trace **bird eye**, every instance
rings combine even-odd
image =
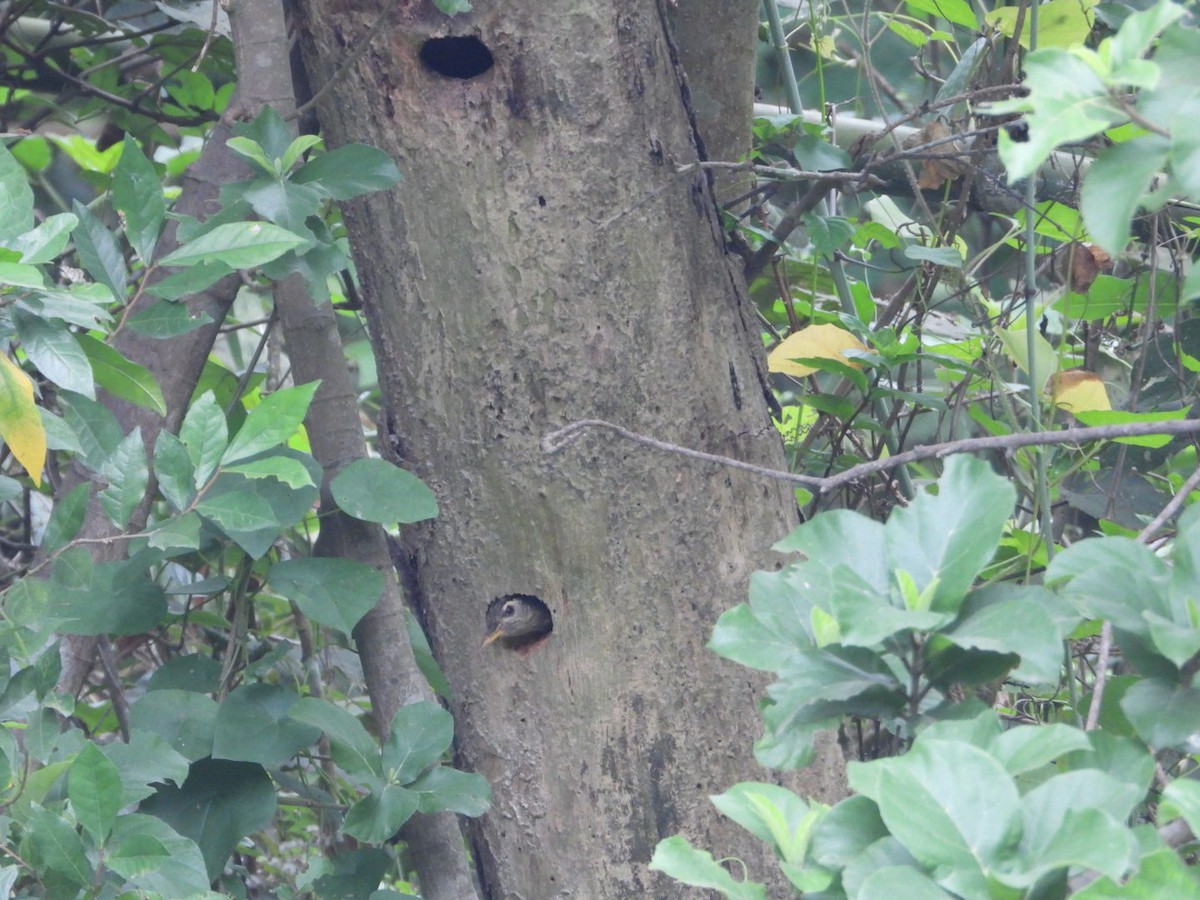
[[[516,612],[516,608],[515,604],[509,603],[504,606],[503,611],[503,616],[508,617],[514,616]]]

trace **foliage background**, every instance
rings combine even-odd
[[[1197,519],[1185,506],[1197,481],[1192,408],[1200,350],[1189,304],[1200,292],[1191,261],[1200,179],[1195,135],[1197,32],[1190,10],[1176,4],[1062,2],[981,10],[954,0],[887,5],[764,4],[758,51],[760,98],[750,159],[708,161],[722,188],[730,245],[742,256],[772,372],[777,418],[807,522],[777,547],[791,563],[753,579],[748,602],[721,616],[711,649],[773,676],[757,758],[779,770],[804,765],[815,733],[840,727],[854,757],[851,798],[827,808],[772,785],[742,783],[715,800],[718,809],[770,845],[793,888],[821,896],[1184,896],[1197,892],[1187,853],[1200,809],[1193,787],[1200,616],[1195,607]],[[447,766],[453,723],[428,689],[422,703],[370,703],[349,636],[396,579],[366,562],[322,554],[335,514],[390,530],[437,515],[434,497],[416,477],[378,459],[330,465],[303,427],[320,376],[294,379],[272,285],[296,284],[322,305],[354,366],[366,435],[373,438],[379,395],[336,202],[391,187],[401,175],[385,154],[357,145],[331,151],[243,93],[229,28],[217,6],[125,4],[96,13],[29,1],[3,10],[5,150],[0,150],[0,323],[12,352],[0,358],[5,571],[1,747],[7,855],[0,884],[26,896],[203,895],[212,880],[229,894],[322,892],[335,875],[348,895],[409,891],[412,867],[386,843],[416,812],[483,813],[490,793],[482,779]],[[766,895],[678,837],[667,839],[653,865],[734,898]],[[241,157],[245,169],[201,212],[183,206],[204,135]],[[215,340],[182,397],[172,394],[163,371],[132,351],[148,340],[169,348],[201,328]],[[440,693],[447,687],[415,620],[408,619],[414,663]],[[234,282],[224,307],[179,301]],[[979,453],[942,463],[930,444]]]

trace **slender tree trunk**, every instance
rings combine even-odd
[[[578,417],[600,417],[686,445],[779,467],[784,459],[769,416],[758,335],[739,275],[728,265],[707,178],[675,171],[697,155],[674,53],[660,12],[650,0],[579,0],[565,13],[533,0],[481,5],[469,17],[446,18],[432,4],[398,3],[392,22],[378,22],[378,6],[311,0],[299,5],[309,71],[319,89],[365,39],[372,43],[324,94],[320,117],[331,143],[361,139],[392,152],[406,178],[396,190],[345,209],[377,351],[393,447],[438,492],[442,512],[432,525],[408,537],[430,634],[452,684],[461,762],[490,778],[494,805],[474,830],[474,849],[489,898],[640,898],[678,895],[679,888],[646,868],[658,840],[680,831],[719,854],[745,858],[760,877],[770,868],[757,841],[720,819],[706,798],[743,779],[771,779],[751,759],[760,683],[704,649],[716,616],[745,597],[748,573],[771,563],[765,549],[795,523],[795,503],[787,489],[713,467],[664,457],[603,437],[585,437],[555,457],[541,451],[541,435]],[[527,657],[480,643],[488,601],[511,591],[538,595],[554,613],[554,637]],[[828,797],[841,791],[838,777],[824,769],[807,787]],[[495,64],[474,75],[458,66],[487,55]],[[428,43],[453,33],[467,42]]]
[[[115,337],[114,346],[127,358],[147,368],[155,378],[163,394],[168,418],[105,393],[102,398],[128,434],[137,426],[150,453],[161,428],[177,432],[219,330],[242,282],[236,273],[185,300],[191,314],[207,314],[212,323],[175,338],[161,339],[142,335],[132,329],[124,329]],[[263,107],[292,97],[285,44],[279,39],[284,30],[281,9],[252,0],[238,0],[227,5],[234,31],[234,46],[239,83],[231,108],[256,114]],[[225,145],[231,133],[231,120],[223,120],[213,129],[198,160],[185,173],[182,192],[172,211],[203,220],[217,211],[220,185],[249,176],[245,161]],[[73,695],[81,689],[94,664],[96,649],[102,637],[72,635],[64,637],[61,654],[64,665],[58,688]],[[116,539],[122,531],[111,524],[93,495],[80,536],[90,539],[113,538],[110,543],[99,544],[92,554],[97,562],[119,560],[127,554],[126,542]],[[155,251],[160,260],[179,246],[175,222],[168,225]],[[59,492],[60,497],[90,477],[76,466],[69,474]],[[148,493],[128,528],[134,532],[146,522],[152,491]],[[153,295],[144,293],[129,311],[130,316],[156,301]]]

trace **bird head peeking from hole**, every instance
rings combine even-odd
[[[484,647],[495,642],[506,649],[515,651],[522,656],[527,655],[549,638],[553,629],[552,615],[545,603],[535,596],[524,594],[508,594],[492,600],[486,611],[486,632],[480,647]]]

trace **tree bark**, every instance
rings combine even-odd
[[[795,500],[783,487],[705,465],[671,460],[600,436],[550,458],[539,447],[541,435],[579,416],[604,418],[677,443],[781,468],[783,448],[770,421],[760,340],[740,277],[727,259],[706,176],[675,171],[698,156],[677,66],[660,10],[649,0],[583,0],[554,15],[537,0],[515,0],[449,20],[431,4],[399,3],[390,23],[346,0],[309,0],[299,6],[308,72],[319,89],[366,39],[372,44],[324,94],[320,114],[329,142],[366,141],[393,153],[406,179],[398,188],[344,209],[377,352],[393,447],[438,492],[442,515],[409,543],[430,636],[451,681],[461,763],[486,775],[495,790],[492,809],[475,827],[473,841],[486,895],[493,898],[678,896],[679,886],[646,868],[658,840],[681,831],[699,845],[746,860],[757,877],[775,868],[757,841],[719,818],[707,798],[741,780],[773,778],[751,759],[761,681],[704,649],[716,616],[745,597],[748,573],[771,563],[765,550],[796,523]],[[554,613],[554,637],[526,657],[480,644],[488,601],[513,591],[542,597]],[[481,40],[495,64],[472,78],[446,76],[421,61],[426,40],[451,34]],[[832,765],[807,779],[808,793],[837,797],[844,786]]]
[[[751,148],[751,128],[754,112],[755,56],[758,21],[758,3],[753,0],[686,0],[669,8],[672,34],[678,49],[679,61],[686,75],[689,92],[689,102],[706,157],[713,160],[738,161],[748,158]],[[713,176],[717,202],[726,203],[742,195],[754,185],[754,178],[749,172],[718,172]]]

